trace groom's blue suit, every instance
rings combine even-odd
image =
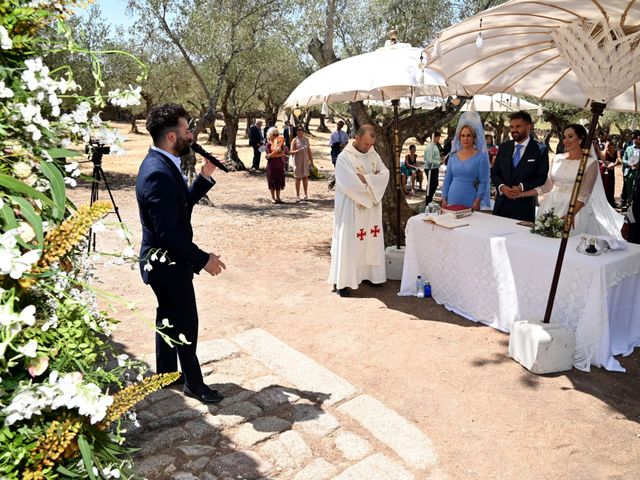
[[[158,373],[177,371],[176,349],[187,386],[195,391],[204,385],[196,351],[198,331],[198,317],[193,284],[193,274],[200,272],[209,259],[209,255],[193,243],[193,232],[191,224],[191,215],[193,207],[215,183],[199,175],[189,189],[181,173],[171,159],[160,152],[150,149],[140,167],[136,181],[136,194],[142,228],[141,260],[148,259],[153,249],[160,249],[159,256],[166,252],[167,262],[151,261],[152,271],[146,271],[141,261],[141,271],[144,282],[151,286],[158,300],[156,323],[158,328],[162,327],[162,321],[166,318],[173,327],[161,330],[176,340],[181,332],[190,344],[172,348],[156,333],[156,365]]]

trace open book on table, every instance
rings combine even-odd
[[[448,229],[452,229],[467,226],[470,224],[463,220],[456,218],[455,214],[449,213],[439,215],[435,214],[424,214],[423,220]]]

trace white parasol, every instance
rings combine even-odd
[[[428,55],[428,66],[442,73],[448,81],[461,84],[473,93],[487,93],[504,92],[526,94],[573,104],[585,108],[590,105],[593,113],[587,143],[591,145],[599,117],[605,108],[637,112],[640,102],[640,65],[637,54],[640,37],[640,3],[633,0],[559,0],[552,1],[512,0],[442,31],[433,43],[425,49]],[[586,147],[576,178],[565,223],[544,321],[549,322],[575,208],[577,198],[589,152]]]
[[[397,248],[400,249],[400,206],[401,190],[400,157],[401,147],[400,142],[398,106],[401,98],[413,98],[417,96],[434,95],[443,96],[453,92],[447,86],[441,74],[425,67],[423,60],[423,49],[415,48],[408,44],[390,44],[375,51],[347,58],[329,65],[315,72],[297,86],[284,103],[283,107],[290,108],[349,101],[353,102],[363,100],[390,100],[394,111],[394,177],[396,192],[396,228]]]

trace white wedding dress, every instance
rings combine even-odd
[[[576,216],[574,222],[575,227],[569,235],[583,234],[611,236],[620,239],[622,238],[620,232],[623,222],[623,216],[616,212],[607,202],[598,167],[598,163],[592,150],[585,171],[578,198],[584,205]],[[556,215],[562,217],[567,214],[571,195],[580,162],[576,160],[570,160],[566,158],[566,154],[556,154],[553,159],[550,166],[547,181],[540,187],[536,188],[538,195],[544,195],[544,199],[538,208],[536,217],[553,208]]]

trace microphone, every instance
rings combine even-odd
[[[199,154],[208,160],[221,170],[227,173],[230,171],[221,161],[211,154],[205,150],[198,144],[194,141],[191,145],[191,149],[195,152]]]

